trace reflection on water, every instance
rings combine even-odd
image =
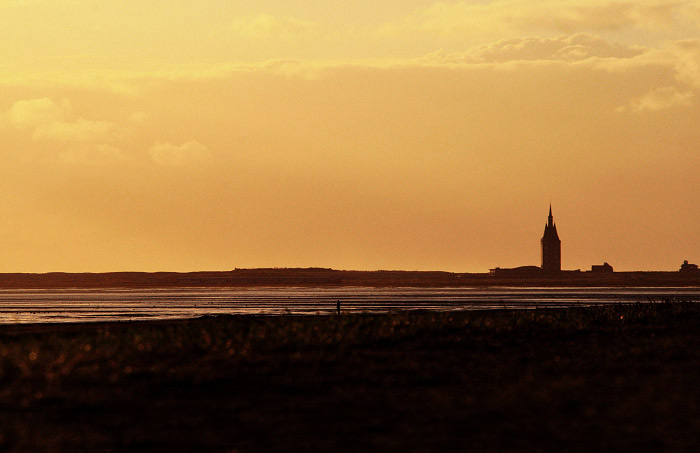
[[[334,314],[338,300],[344,312],[386,312],[394,310],[428,310],[527,309],[553,307],[587,306],[600,304],[660,301],[665,299],[700,300],[700,288],[423,288],[383,288],[344,287],[340,288],[191,288],[177,289],[13,290],[0,290],[0,324],[62,322],[119,321],[149,319],[191,318],[206,315],[233,314],[261,314],[268,315],[291,314]]]

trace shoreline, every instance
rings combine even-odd
[[[374,287],[418,287],[422,288],[439,287],[567,287],[700,287],[700,272],[685,272],[645,271],[603,273],[565,271],[558,274],[513,276],[498,276],[485,273],[458,273],[434,271],[351,271],[320,268],[309,268],[291,269],[238,269],[231,271],[193,272],[119,272],[97,273],[0,273],[0,289],[45,289],[166,288],[229,287],[233,288],[260,287],[346,287],[351,286]]]

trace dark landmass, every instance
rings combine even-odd
[[[379,287],[461,287],[516,286],[529,287],[566,286],[592,287],[601,286],[648,286],[700,286],[700,272],[691,273],[673,272],[618,272],[606,274],[586,272],[565,272],[558,274],[501,277],[483,273],[457,273],[432,271],[350,271],[319,268],[300,269],[237,269],[232,271],[179,273],[173,272],[57,273],[36,274],[16,273],[0,273],[0,289],[23,288],[128,288],[151,287],[244,287],[267,286],[356,286]]]
[[[700,443],[700,305],[678,302],[571,309],[438,313],[414,312],[292,317],[234,316],[181,321],[67,325],[1,326],[0,333],[0,449],[19,451],[84,451],[93,449],[124,451],[396,451],[698,451]]]

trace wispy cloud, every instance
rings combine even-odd
[[[667,86],[654,89],[640,98],[634,100],[627,106],[617,109],[620,111],[631,111],[637,113],[662,110],[679,106],[690,106],[695,95],[692,91],[687,91],[681,92],[675,87]]]
[[[78,118],[74,121],[66,122],[50,122],[37,125],[33,135],[34,139],[41,140],[72,141],[99,141],[110,137],[116,133],[116,126],[112,123],[104,121],[93,121],[82,118]]]
[[[461,63],[493,63],[517,61],[566,61],[573,62],[586,60],[590,58],[614,58],[623,59],[635,57],[643,53],[646,49],[612,43],[597,36],[590,34],[579,33],[572,35],[563,35],[555,38],[531,37],[502,40],[489,44],[473,47],[467,51],[450,53],[442,52],[435,52],[423,58],[425,62],[450,64]]]
[[[698,0],[546,0],[535,2],[528,0],[499,0],[487,3],[477,3],[468,1],[446,2],[438,2],[426,8],[420,9],[398,21],[384,24],[378,30],[379,35],[395,35],[411,33],[426,33],[442,35],[471,35],[531,31],[550,31],[568,33],[587,31],[619,30],[625,28],[657,29],[671,26],[679,20],[690,20],[689,15],[697,12]]]
[[[696,89],[700,90],[700,39],[691,39],[675,42],[672,46],[671,51],[675,57],[675,67],[679,80],[692,86]]]
[[[210,150],[204,145],[195,140],[193,140],[179,145],[168,143],[156,143],[150,148],[149,153],[153,161],[161,165],[172,166],[186,166],[199,163],[208,160],[210,156]]]
[[[26,129],[33,128],[39,125],[56,122],[65,121],[74,116],[73,108],[67,100],[56,102],[49,98],[36,98],[38,99],[22,100],[15,102],[7,112],[3,116],[6,122],[11,126],[18,129]]]
[[[5,122],[16,129],[31,130],[33,139],[38,140],[74,141],[99,141],[114,137],[118,132],[118,128],[113,122],[89,120],[76,115],[70,102],[66,100],[55,102],[49,98],[38,98],[34,99],[17,101],[12,106],[3,116]]]

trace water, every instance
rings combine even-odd
[[[601,304],[658,301],[665,299],[700,300],[700,288],[386,288],[343,287],[339,288],[185,288],[171,289],[65,289],[27,290],[0,290],[0,324],[150,320],[186,318],[225,314],[301,315],[334,313],[339,300],[343,312],[386,312],[396,310],[426,310],[525,309],[556,307],[588,306]]]

